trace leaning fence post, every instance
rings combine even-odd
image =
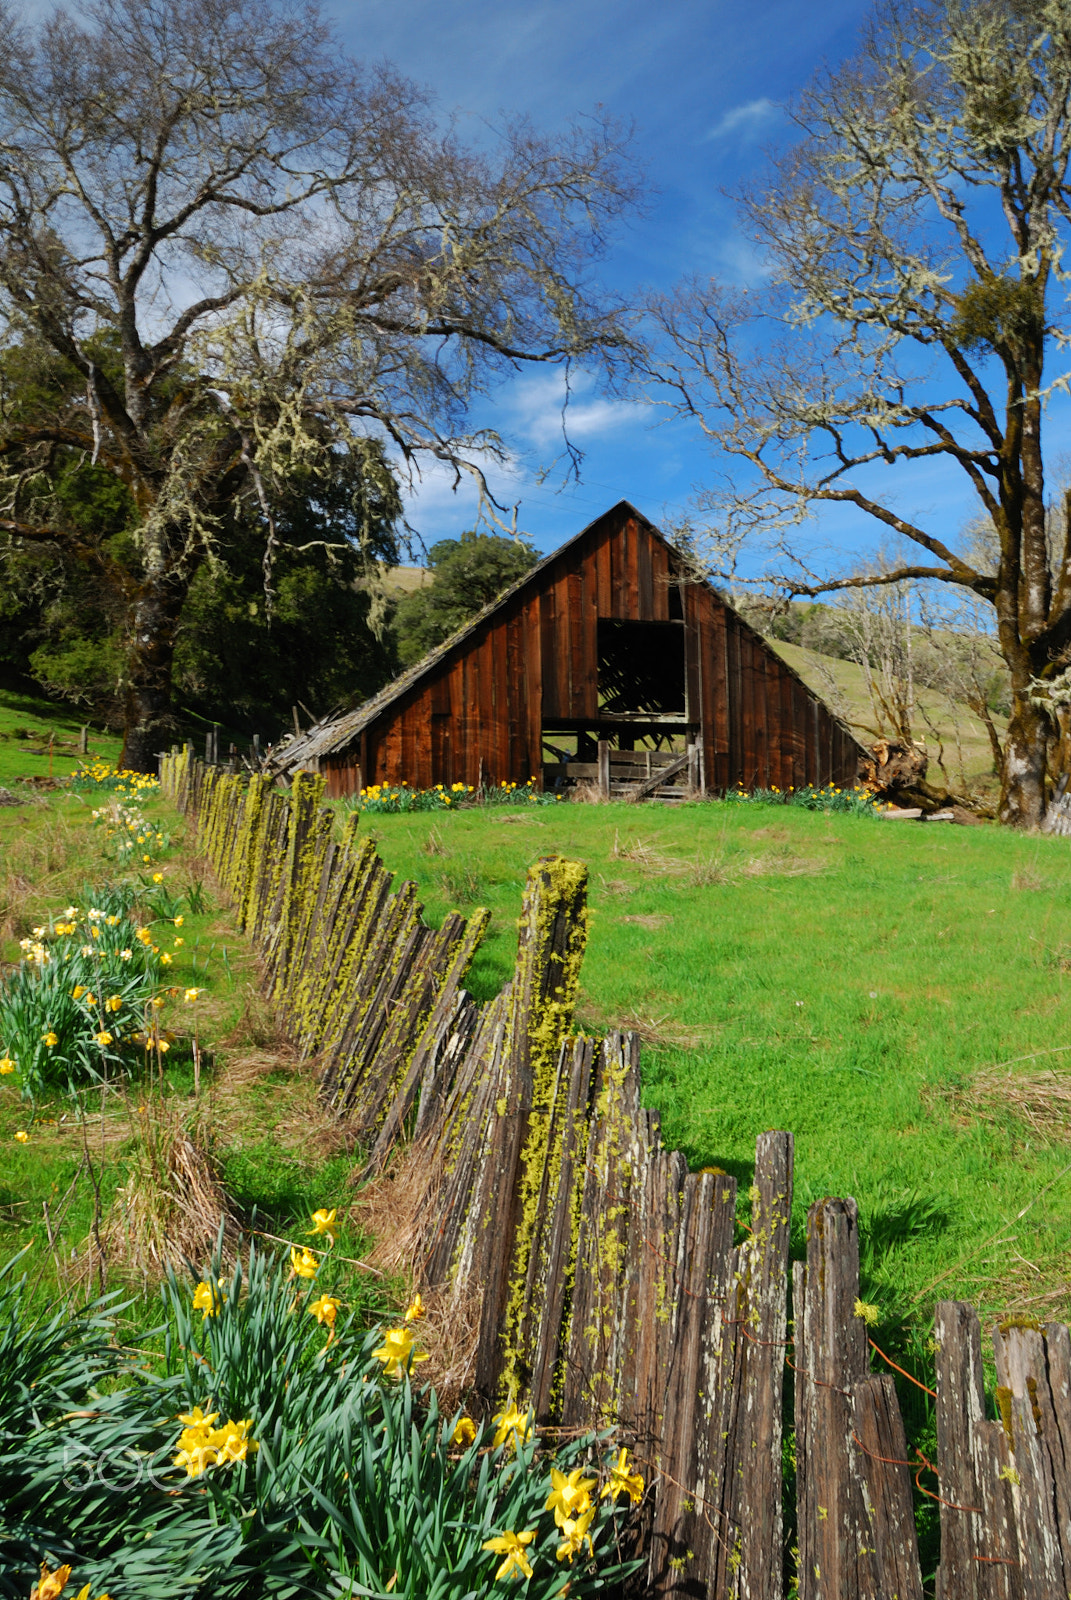
[[[606,740],[598,740],[597,745],[597,778],[599,794],[604,799],[609,799],[611,792],[610,763],[610,743]]]

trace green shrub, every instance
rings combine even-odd
[[[637,1564],[623,1558],[628,1500],[604,1463],[605,1443],[592,1435],[548,1454],[518,1412],[499,1420],[497,1446],[482,1427],[462,1445],[453,1443],[460,1418],[442,1418],[433,1392],[414,1393],[408,1368],[419,1356],[409,1327],[366,1333],[315,1285],[251,1248],[247,1270],[218,1281],[214,1272],[192,1292],[172,1278],[164,1290],[163,1358],[155,1363],[108,1343],[109,1320],[120,1308],[105,1300],[68,1319],[65,1312],[33,1325],[21,1315],[21,1286],[7,1269],[0,1282],[0,1593],[23,1600],[41,1559],[70,1562],[74,1582],[130,1600],[255,1600],[258,1596],[350,1595],[413,1600],[474,1600],[508,1591],[515,1579],[495,1581],[507,1535],[530,1535],[519,1548],[532,1569],[526,1596],[587,1596],[618,1582]],[[547,1503],[557,1474],[589,1464],[607,1494],[592,1485],[590,1539],[566,1539]]]
[[[739,788],[727,791],[722,798],[730,802],[744,804],[756,803],[794,806],[809,810],[875,816],[880,811],[882,803],[874,798],[873,791],[860,784],[844,789],[831,783],[821,787],[805,785],[782,790],[776,786],[749,790]]]
[[[143,1050],[145,1038],[154,1031],[152,1020],[155,997],[167,965],[148,928],[140,927],[133,914],[132,889],[88,890],[89,908],[69,906],[20,942],[24,957],[0,990],[0,1072],[16,1072],[24,1094],[35,1099],[50,1091],[115,1078]]]

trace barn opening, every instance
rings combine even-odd
[[[598,697],[601,710],[614,714],[686,715],[685,643],[683,623],[599,619],[597,637],[598,661]]]

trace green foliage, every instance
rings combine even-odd
[[[272,1260],[251,1247],[248,1261],[193,1306],[190,1288],[172,1278],[164,1288],[163,1361],[147,1363],[108,1340],[115,1302],[101,1301],[70,1318],[64,1309],[34,1323],[22,1311],[22,1289],[8,1268],[0,1281],[0,1474],[5,1493],[0,1594],[22,1600],[44,1554],[70,1561],[75,1581],[134,1600],[172,1600],[210,1594],[217,1600],[332,1593],[428,1600],[474,1600],[504,1591],[493,1575],[501,1559],[481,1546],[506,1531],[536,1530],[528,1594],[589,1596],[620,1580],[633,1566],[618,1554],[625,1508],[612,1497],[600,1501],[591,1530],[597,1559],[556,1560],[559,1535],[547,1508],[551,1463],[567,1469],[603,1454],[595,1437],[571,1442],[551,1458],[536,1440],[492,1447],[483,1429],[466,1449],[451,1443],[457,1418],[442,1418],[433,1392],[415,1395],[408,1376],[393,1381],[375,1354],[384,1330],[363,1333],[353,1314],[341,1311],[330,1338],[313,1311],[320,1285],[292,1281],[285,1260]],[[248,1424],[248,1445],[234,1460],[181,1460],[178,1437],[195,1411]]]
[[[478,612],[529,571],[539,559],[535,551],[524,541],[469,529],[456,540],[442,540],[431,546],[427,556],[432,582],[400,600],[394,620],[400,659],[404,665],[413,664],[469,621]]]
[[[861,785],[841,789],[831,783],[824,786],[804,785],[783,790],[777,787],[746,790],[742,787],[727,792],[723,799],[728,803],[743,804],[793,806],[812,811],[835,812],[854,815],[875,817],[882,807],[882,803],[874,799],[872,791]]]
[[[299,701],[323,714],[338,705],[356,703],[371,695],[393,676],[397,665],[379,586],[379,565],[396,563],[398,552],[394,528],[401,509],[397,489],[379,449],[371,447],[332,457],[333,476],[297,474],[287,488],[277,516],[278,549],[271,570],[271,617],[265,596],[264,531],[257,522],[235,522],[212,559],[200,569],[191,587],[176,648],[175,683],[177,699],[200,717],[271,737],[290,722],[291,707]]]
[[[486,785],[481,789],[459,782],[449,786],[439,784],[430,789],[412,789],[405,783],[398,785],[381,784],[369,786],[361,794],[342,801],[338,807],[343,811],[365,811],[371,814],[403,814],[414,812],[452,810],[463,804],[474,804],[496,806],[529,806],[552,805],[558,803],[560,796],[540,791],[536,786],[537,780],[533,778],[523,785],[504,781],[498,785]]]
[[[4,1058],[14,1064],[14,1079],[28,1098],[39,1099],[49,1090],[100,1082],[129,1070],[132,1061],[141,1059],[146,1032],[151,1029],[151,1004],[165,969],[155,946],[139,937],[139,926],[132,913],[133,892],[127,889],[92,890],[89,909],[70,908],[22,941],[23,959],[0,989],[0,1037]]]

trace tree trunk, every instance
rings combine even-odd
[[[1015,694],[1004,746],[1002,788],[998,818],[1004,824],[1021,828],[1038,827],[1043,819],[1046,807],[1045,782],[1050,727],[1047,714],[1029,701],[1025,694]]]
[[[126,670],[124,745],[119,765],[126,770],[156,774],[159,754],[172,744],[177,730],[172,710],[172,671],[176,630],[189,584],[173,582],[144,590],[134,604],[132,635]]]

